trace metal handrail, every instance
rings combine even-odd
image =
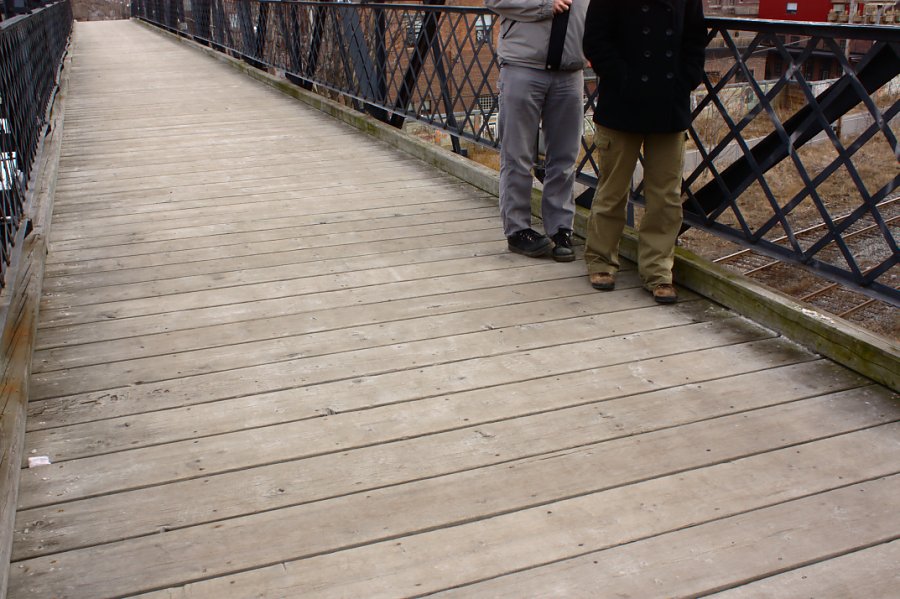
[[[694,93],[694,123],[689,131],[692,165],[685,173],[685,222],[780,260],[801,264],[863,292],[900,306],[900,294],[890,277],[900,258],[893,230],[878,204],[900,187],[896,164],[900,151],[894,126],[900,107],[900,29],[878,25],[801,23],[708,17],[709,47],[705,82]],[[455,151],[465,154],[466,146],[499,147],[496,124],[499,99],[496,42],[499,19],[482,7],[444,6],[441,0],[400,4],[256,0],[136,0],[131,4],[134,16],[227,53],[260,68],[275,69],[292,82],[338,99],[398,127],[413,121],[446,132]],[[587,187],[577,201],[588,206],[599,174],[589,130],[577,169],[578,181]],[[877,251],[855,249],[844,238],[844,232],[859,220],[878,228]],[[585,126],[590,130],[598,83],[587,72],[585,95]],[[848,181],[853,197],[836,205],[828,188],[836,177]],[[873,174],[863,172],[870,148],[883,147],[878,156],[887,166]],[[819,238],[798,240],[795,232],[818,223],[825,224]],[[785,176],[797,181],[794,189],[776,189]],[[631,200],[642,204],[642,186],[637,184]],[[835,223],[832,212],[852,216]]]
[[[32,176],[35,158],[46,129],[48,112],[58,84],[58,74],[73,24],[70,0],[64,0],[34,9],[28,14],[23,14],[0,21],[0,288],[5,284],[6,270],[10,263],[13,247],[25,214],[25,194]]]

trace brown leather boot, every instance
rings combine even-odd
[[[677,292],[673,284],[659,284],[650,290],[654,299],[657,303],[667,304],[677,302]]]
[[[604,273],[593,273],[589,275],[590,284],[595,289],[603,291],[612,291],[615,286],[615,278],[613,274],[609,273]]]

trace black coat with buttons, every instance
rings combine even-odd
[[[690,92],[702,81],[706,32],[701,0],[591,0],[586,17],[583,45],[584,52],[598,77],[598,98],[593,120],[597,123],[615,130],[646,133],[661,133],[683,131],[690,125]]]

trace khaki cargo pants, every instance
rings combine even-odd
[[[681,187],[684,158],[685,132],[644,134],[619,131],[596,125],[595,140],[601,176],[592,204],[585,253],[588,273],[616,273],[619,268],[618,247],[626,220],[626,207],[632,179],[642,145],[644,152],[644,193],[646,205],[639,229],[638,269],[644,285],[649,289],[664,283],[672,283],[672,272],[675,242],[682,223]]]

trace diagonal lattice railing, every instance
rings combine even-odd
[[[356,107],[399,126],[406,119],[414,119],[478,143],[496,147],[497,77],[499,70],[495,57],[495,15],[484,9],[435,5],[395,5],[318,2],[261,2],[241,0],[192,0],[183,11],[181,3],[168,0],[146,0],[132,4],[135,16],[224,51],[262,68],[273,67],[284,72],[287,78],[303,86],[345,98]]]
[[[702,160],[685,178],[687,222],[711,230],[722,236],[753,245],[754,249],[777,257],[788,256],[831,277],[847,278],[860,286],[874,288],[897,303],[896,191],[900,183],[899,150],[895,128],[900,95],[900,36],[895,28],[875,27],[787,25],[783,23],[723,20],[711,23],[710,46],[720,46],[731,63],[715,84],[707,79],[705,93],[699,95],[690,136]],[[749,66],[757,55],[770,76],[757,79]],[[861,244],[848,239],[862,228],[875,231]],[[737,106],[728,102],[730,89],[737,88],[742,97]],[[738,46],[736,34],[753,34],[748,43]],[[699,125],[712,122],[719,128],[711,135]],[[729,148],[739,148],[736,157],[729,156]]]
[[[0,23],[0,219],[0,287],[3,286],[14,243],[24,215],[25,194],[41,139],[45,131],[47,112],[57,85],[58,73],[72,26],[72,14],[70,1],[63,1],[34,9],[32,2],[22,4],[21,11],[11,10],[3,12],[4,19]]]
[[[705,83],[693,93],[694,109],[684,181],[686,224],[784,261],[799,264],[895,305],[900,304],[897,229],[900,148],[895,130],[900,102],[900,27],[815,24],[708,18],[709,39]],[[463,145],[499,147],[495,123],[498,108],[497,17],[482,7],[444,6],[441,0],[419,4],[374,4],[265,0],[136,0],[131,4],[134,16],[238,57],[257,67],[276,70],[295,83],[336,98],[397,126],[414,120],[449,134],[455,151],[464,152]],[[588,75],[585,92],[585,134],[577,179],[587,187],[577,201],[588,206],[598,175],[590,131],[597,83]],[[632,197],[637,206],[643,202],[639,181]]]

